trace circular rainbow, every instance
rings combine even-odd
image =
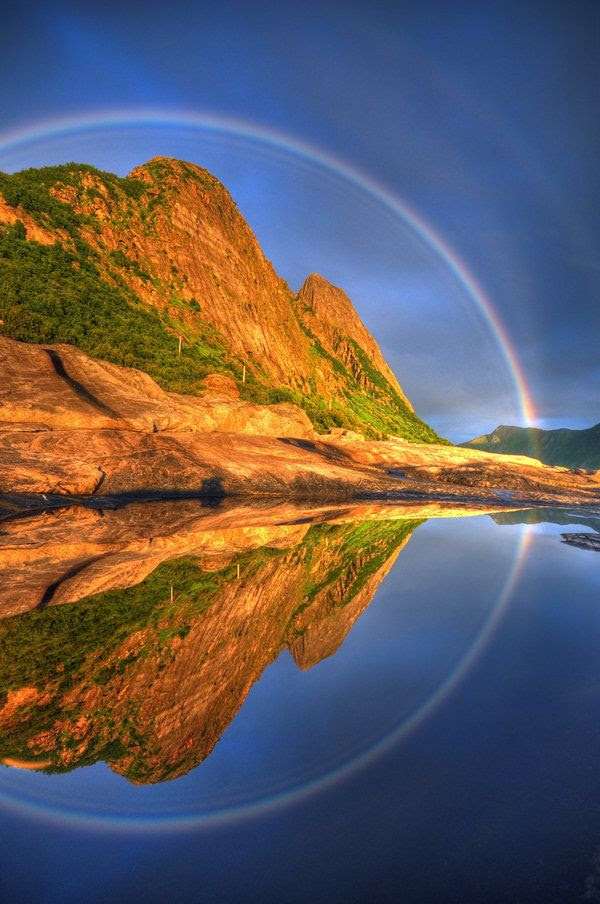
[[[410,206],[387,188],[354,165],[315,145],[278,130],[241,119],[208,112],[146,108],[100,110],[94,113],[54,118],[0,132],[0,154],[27,143],[77,132],[144,126],[200,130],[256,141],[316,164],[369,194],[402,220],[442,262],[475,305],[494,336],[515,387],[523,420],[527,427],[535,420],[535,411],[522,369],[507,331],[487,294],[457,254]],[[493,635],[509,605],[524,564],[531,534],[525,528],[518,544],[514,562],[496,602],[473,642],[451,672],[428,699],[390,732],[337,768],[295,787],[278,791],[267,798],[212,812],[174,815],[138,816],[79,812],[66,807],[12,797],[0,791],[3,805],[15,810],[39,816],[114,830],[153,831],[157,829],[186,830],[219,826],[235,820],[263,815],[305,797],[328,789],[366,767],[417,728],[442,704],[465,677]]]

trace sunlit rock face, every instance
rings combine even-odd
[[[148,432],[222,432],[287,437],[312,437],[316,434],[305,412],[295,405],[281,404],[267,406],[241,401],[236,383],[221,375],[208,375],[203,381],[201,394],[196,397],[164,392],[151,377],[140,371],[95,360],[74,347],[66,345],[44,346],[22,343],[0,336],[0,369],[2,373],[4,398],[0,412],[0,431],[14,433],[24,430],[33,433],[63,430],[118,430]]]
[[[189,771],[209,754],[265,668],[287,646],[302,669],[335,652],[355,621],[368,605],[398,553],[420,521],[410,509],[390,520],[384,511],[345,512],[259,511],[206,513],[163,508],[148,513],[136,505],[104,526],[98,513],[66,511],[51,523],[46,515],[23,525],[22,537],[29,537],[29,557],[13,598],[22,606],[27,595],[38,603],[35,611],[0,620],[0,757],[8,763],[40,764],[40,768],[66,770],[101,759],[134,782],[159,782]],[[65,575],[49,596],[42,588],[57,570]],[[65,539],[71,531],[72,546],[57,543],[62,528]],[[148,527],[160,517],[161,526],[150,537]],[[80,566],[73,565],[75,554],[84,557]],[[18,528],[12,542],[18,545]]]
[[[267,259],[227,189],[209,172],[193,164],[168,158],[155,158],[121,179],[88,166],[73,164],[0,176],[0,258],[8,264],[0,274],[0,315],[3,335],[29,342],[76,345],[96,359],[132,366],[152,376],[163,390],[193,395],[207,393],[236,398],[230,387],[204,381],[211,373],[228,378],[247,402],[294,402],[304,407],[319,430],[342,426],[375,436],[391,433],[426,442],[440,439],[416,416],[376,344],[342,291],[313,274],[295,296]],[[71,353],[72,378],[80,381],[106,407],[91,411],[93,422],[105,426],[111,410],[131,424],[148,422],[147,396],[155,400],[158,429],[175,429],[213,414],[218,423],[223,419],[219,411],[200,413],[180,398],[170,413],[165,401],[141,374],[131,374],[127,405],[119,386],[115,405],[109,400],[114,371],[98,364],[93,373],[81,374],[77,357]],[[69,425],[90,413],[79,400]],[[53,364],[40,358],[42,378]],[[268,416],[263,432],[274,433]],[[58,411],[52,422],[63,422]]]
[[[165,392],[145,373],[94,360],[70,345],[41,346],[0,337],[0,365],[4,379],[0,421],[0,515],[6,494],[81,496],[186,494],[200,497],[251,496],[322,499],[395,498],[402,496],[456,496],[495,499],[497,487],[511,492],[518,501],[596,501],[600,495],[600,476],[547,467],[525,456],[504,456],[435,443],[417,443],[394,437],[384,441],[367,440],[356,432],[336,427],[325,435],[315,432],[305,411],[293,404],[258,405],[235,397],[237,385],[222,375],[208,375],[197,397]]]
[[[508,492],[507,502],[596,502],[600,494],[599,477],[542,467],[535,460],[452,448],[417,418],[373,338],[362,324],[345,293],[316,274],[309,276],[296,297],[276,274],[224,186],[202,168],[180,161],[157,157],[124,179],[75,163],[0,176],[0,362],[3,380],[0,414],[0,515],[10,506],[5,497],[15,495],[150,497],[181,494],[207,498],[248,495],[312,500],[417,497],[495,499],[498,489]]]
[[[360,386],[376,396],[386,389],[382,383],[381,377],[388,383],[388,402],[393,403],[392,393],[396,394],[412,412],[412,406],[404,394],[395,375],[383,357],[375,339],[364,326],[345,292],[317,274],[311,274],[304,282],[296,297],[298,316],[308,332],[318,338],[321,345],[331,357],[340,359],[348,371],[352,373]]]

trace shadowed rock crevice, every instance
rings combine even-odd
[[[82,573],[93,564],[103,559],[106,554],[102,554],[94,556],[72,568],[57,580],[53,582],[48,586],[36,608],[39,610],[43,610],[51,603],[57,592],[66,582]]]
[[[199,497],[203,505],[210,507],[219,507],[223,502],[227,494],[224,488],[222,478],[217,476],[205,478],[202,483],[199,493]]]
[[[118,414],[111,408],[90,392],[90,390],[77,380],[73,378],[67,373],[60,355],[55,349],[47,348],[43,348],[50,360],[56,373],[77,395],[80,398],[94,407],[107,416],[118,419]]]

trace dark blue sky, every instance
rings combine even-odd
[[[357,188],[315,166],[259,144],[168,127],[141,129],[109,128],[2,148],[2,132],[56,116],[88,114],[107,108],[183,109],[236,117],[288,133],[354,165],[408,203],[466,263],[490,299],[513,342],[542,424],[584,426],[600,421],[600,243],[599,9],[597,2],[441,3],[179,3],[22,3],[2,12],[0,167],[7,170],[62,159],[81,159],[122,172],[158,152],[185,156],[213,170],[227,184],[279,272],[296,288],[307,273],[315,269],[347,290],[384,349],[419,413],[455,440],[520,419],[514,388],[490,330],[451,272],[389,210]]]

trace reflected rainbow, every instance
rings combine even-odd
[[[387,733],[339,765],[322,774],[291,787],[276,790],[260,798],[228,806],[196,812],[173,812],[161,814],[139,813],[134,814],[83,810],[34,797],[28,799],[4,790],[0,783],[0,800],[3,806],[14,812],[40,818],[63,825],[67,824],[84,826],[99,831],[152,834],[158,830],[172,832],[188,832],[192,830],[210,830],[244,820],[259,818],[275,812],[282,807],[299,802],[330,789],[358,774],[394,748],[422,725],[451,695],[463,681],[488,645],[510,606],[515,589],[522,575],[533,533],[531,526],[527,525],[522,528],[516,547],[516,556],[497,599],[468,647],[446,676],[423,702],[404,717]],[[4,763],[17,766],[16,761]]]

